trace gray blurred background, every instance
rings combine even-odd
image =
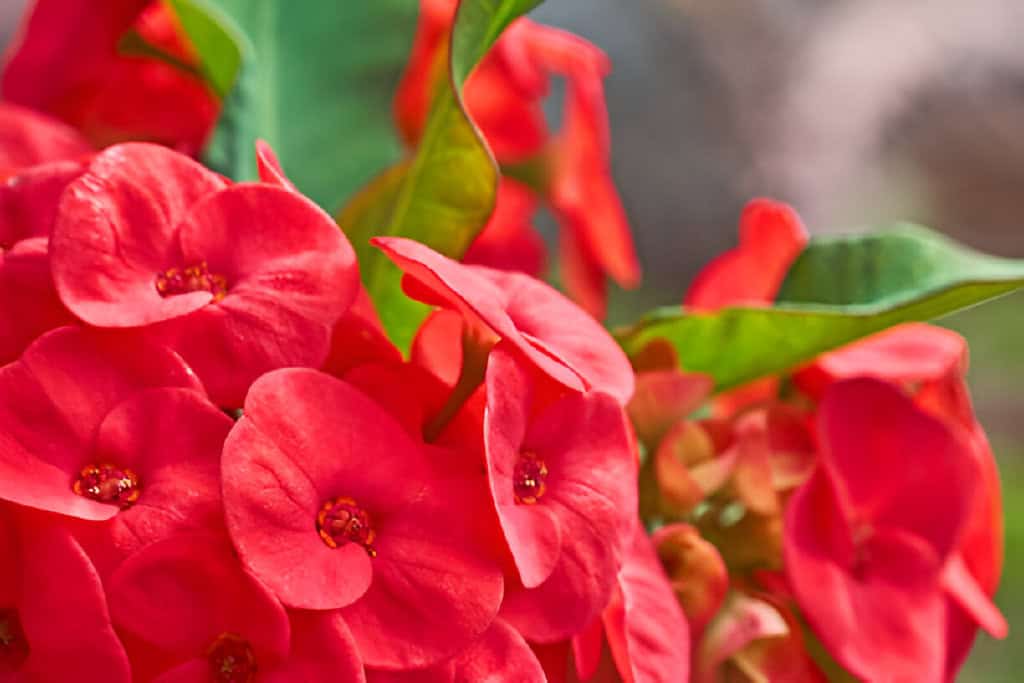
[[[613,129],[614,171],[630,216],[646,278],[641,290],[613,295],[612,321],[629,322],[654,304],[678,304],[691,277],[707,259],[734,244],[739,211],[748,198],[760,194],[794,203],[812,232],[845,231],[904,219],[924,223],[975,247],[1003,255],[1024,257],[1024,0],[549,0],[532,16],[583,35],[607,50],[616,67],[606,86]],[[1024,523],[1024,295],[1018,294],[942,321],[968,336],[972,349],[971,379],[979,412],[991,435],[1002,468],[1007,510],[1007,570],[998,600],[1011,622],[1010,642],[994,643],[982,636],[961,681],[1024,681]],[[22,0],[0,0],[0,36],[6,44],[23,4]]]

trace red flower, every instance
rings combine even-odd
[[[488,223],[474,241],[462,260],[467,263],[521,272],[536,277],[541,275],[545,265],[546,249],[543,240],[531,224],[531,219],[537,208],[537,201],[528,188],[515,181],[504,177],[499,184],[495,208]]]
[[[698,409],[711,393],[715,381],[708,375],[697,373],[686,373],[673,369],[638,372],[636,379],[636,390],[627,406],[627,411],[638,437],[650,449],[654,450],[669,430],[676,424]]]
[[[537,589],[549,599],[533,599],[531,590],[511,592],[504,607],[509,620],[531,640],[549,642],[571,636],[601,612],[611,592],[636,512],[636,462],[622,409],[612,397],[596,392],[547,396],[552,392],[529,376],[530,368],[521,364],[512,351],[501,344],[492,351],[487,366],[487,405],[484,426],[489,485],[502,530],[524,589]]]
[[[996,637],[1005,637],[1007,624],[992,602],[1000,578],[1003,556],[1003,531],[1001,494],[997,466],[983,429],[975,417],[964,378],[967,366],[967,343],[961,336],[952,331],[925,324],[912,323],[899,326],[818,358],[815,363],[795,375],[796,385],[813,396],[820,396],[833,383],[850,377],[871,376],[908,388],[921,408],[967,431],[982,477],[982,484],[957,553],[946,566],[943,579],[948,595],[949,631],[947,643],[949,649],[947,671],[951,677],[958,671],[971,646],[979,625]]]
[[[784,553],[786,573],[801,610],[833,656],[854,675],[868,680],[935,681],[945,680],[945,596],[940,578],[944,567],[960,541],[979,485],[979,472],[969,441],[942,421],[916,408],[911,400],[891,385],[871,379],[852,379],[832,385],[821,404],[819,416],[822,449],[818,471],[792,497],[785,518]]]
[[[591,632],[574,640],[574,651],[580,679],[587,680],[599,664],[602,631],[607,641],[617,668],[624,683],[664,683],[689,680],[690,640],[688,625],[658,558],[641,525],[637,523],[612,597],[601,618],[601,631]]]
[[[131,502],[124,501],[116,515],[103,523],[77,526],[76,533],[104,580],[127,555],[150,543],[186,530],[216,528],[222,524],[223,513],[221,501],[220,460],[222,444],[234,422],[193,389],[162,388],[143,391],[117,405],[98,426],[88,466],[102,462],[115,465],[120,472],[133,474],[136,483]]]
[[[812,364],[794,374],[794,380],[801,390],[815,398],[820,398],[831,384],[842,379],[854,377],[873,377],[901,385],[938,381],[950,375],[961,375],[966,368],[967,345],[964,339],[955,332],[923,323],[909,323],[897,326],[816,358]]]
[[[607,57],[591,43],[564,31],[522,19],[513,22],[468,79],[462,94],[467,110],[501,164],[521,164],[527,175],[532,175],[533,190],[547,200],[562,226],[561,253],[563,279],[572,298],[595,317],[604,317],[606,275],[625,287],[635,287],[640,275],[626,216],[610,173],[610,143],[602,80],[611,69]],[[423,0],[418,31],[411,58],[396,98],[396,118],[408,142],[413,146],[421,135],[435,84],[446,75],[446,46],[457,3],[450,0]],[[521,201],[513,203],[501,188],[494,215],[468,255],[468,261],[535,274],[523,267],[536,267],[539,244],[529,222],[532,207]],[[557,74],[568,79],[566,106],[561,133],[552,141],[541,104],[549,91],[550,77]],[[505,239],[510,249],[503,253],[498,245]]]
[[[198,153],[213,126],[220,105],[198,75],[195,61],[166,5],[152,0],[114,0],[98,4],[85,0],[35,0],[7,57],[0,85],[4,99],[63,119],[99,146],[127,140],[148,140],[171,146],[191,155]],[[129,35],[164,54],[165,58],[122,53],[121,44]]]
[[[704,635],[695,658],[693,680],[697,683],[715,683],[732,671],[740,670],[748,679],[772,681],[798,681],[802,683],[826,683],[828,679],[813,661],[805,648],[802,635],[803,627],[795,616],[770,595],[759,593],[748,594],[738,590],[730,593]]]
[[[330,613],[296,613],[290,616],[267,588],[239,566],[226,537],[214,533],[181,535],[154,544],[125,561],[111,580],[110,594],[117,597],[111,608],[115,624],[136,640],[128,643],[135,670],[152,674],[159,683],[217,683],[225,681],[363,681],[362,665],[350,634],[342,621]],[[152,655],[153,647],[160,652],[159,658]]]
[[[410,295],[422,301],[455,309],[487,335],[506,340],[540,369],[557,381],[574,390],[598,390],[608,393],[622,403],[628,400],[634,389],[633,372],[625,355],[600,325],[547,285],[522,274],[497,271],[489,268],[459,264],[412,240],[380,237],[371,240],[405,271]]]
[[[176,416],[201,420],[190,426],[205,427],[212,418],[203,416],[204,409],[193,404],[198,400],[175,393],[191,394],[201,389],[194,375],[176,355],[162,348],[74,328],[62,328],[46,334],[28,348],[19,361],[0,368],[0,499],[81,519],[98,521],[112,519],[121,509],[134,503],[150,483],[137,481],[133,470],[149,456],[154,478],[162,467],[173,467],[175,457],[185,461],[205,453],[174,453],[173,446],[189,439],[216,438],[205,429],[159,445],[147,441],[155,437],[167,438]],[[184,487],[175,489],[175,478],[183,473],[167,470],[167,488],[153,482],[154,501],[168,502],[170,511],[186,509],[187,485],[200,482],[200,473],[183,481]],[[141,410],[153,409],[153,402],[159,402],[150,424],[131,424]],[[160,389],[155,395],[146,391],[162,387],[179,387],[183,390]],[[216,455],[207,441],[205,457]],[[133,518],[142,511],[129,510]],[[138,404],[122,404],[137,398]],[[159,415],[167,407],[168,415]]]
[[[591,314],[600,319],[604,317],[606,304],[605,276],[609,277],[627,289],[636,287],[640,280],[640,271],[626,214],[614,184],[610,167],[610,136],[602,79],[610,68],[603,55],[589,63],[580,60],[578,55],[566,50],[569,56],[560,60],[567,63],[566,72],[569,77],[563,128],[553,148],[551,178],[548,198],[561,226],[562,268],[568,294]]]
[[[650,539],[656,548],[658,557],[670,580],[672,589],[685,614],[692,639],[699,638],[707,625],[719,610],[729,589],[729,579],[727,567],[716,547],[702,537],[696,527],[683,523],[673,523],[659,528]]]
[[[541,665],[529,645],[517,631],[500,619],[496,619],[484,634],[472,645],[456,656],[436,666],[426,669],[389,672],[371,669],[367,671],[367,683],[468,683],[480,681],[515,681],[519,683],[548,683]]]
[[[92,154],[92,148],[75,130],[50,117],[10,103],[0,103],[0,177],[5,177],[27,167],[52,161],[72,160]]]
[[[808,237],[799,217],[793,209],[784,204],[766,199],[755,199],[745,207],[740,220],[740,245],[722,254],[708,264],[691,284],[684,301],[684,305],[697,310],[710,311],[727,306],[768,304],[774,299],[792,263],[804,248]]]
[[[36,337],[49,330],[73,322],[73,318],[58,298],[52,279],[48,251],[50,230],[56,215],[60,196],[67,185],[83,171],[82,163],[75,161],[54,161],[33,166],[9,178],[0,188],[0,365],[13,361]]]
[[[500,570],[467,535],[476,510],[467,509],[461,467],[443,453],[417,445],[391,416],[354,387],[313,370],[289,369],[269,373],[254,384],[246,400],[245,413],[228,438],[224,452],[224,494],[228,526],[243,563],[290,607],[329,610],[335,608],[350,628],[366,665],[378,668],[398,669],[430,666],[464,649],[493,621],[503,590]]]
[[[541,71],[522,41],[508,37],[518,35],[536,25],[520,19],[510,26],[470,76],[463,90],[463,98],[473,118],[499,159],[519,159],[540,151],[547,139],[547,127],[540,101],[548,89],[547,76]],[[422,0],[420,19],[410,59],[395,98],[395,116],[401,131],[408,144],[415,145],[422,133],[434,87],[439,80],[447,77],[447,44],[457,5],[454,0]]]
[[[238,407],[249,384],[265,371],[284,366],[319,366],[326,356],[332,327],[357,294],[358,274],[353,251],[332,220],[313,203],[291,191],[268,184],[231,184],[182,155],[151,144],[118,145],[99,154],[84,175],[67,188],[54,229],[52,247],[53,274],[61,299],[74,314],[93,326],[115,328],[142,328],[142,333],[174,348],[197,370],[215,403]]]
[[[112,627],[101,582],[89,560],[66,527],[50,516],[0,504],[0,679],[14,683],[47,683],[51,681],[81,681],[85,683],[127,683],[132,680],[127,657]]]
[[[361,285],[356,297],[351,306],[335,325],[332,333],[330,347],[327,358],[321,368],[325,372],[342,378],[348,370],[366,363],[400,363],[403,355],[394,344],[388,339],[366,290]]]

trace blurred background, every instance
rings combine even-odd
[[[613,130],[614,171],[631,219],[646,278],[642,289],[614,294],[611,322],[629,322],[653,305],[678,303],[692,276],[711,257],[734,244],[740,208],[757,194],[785,200],[797,207],[811,232],[850,231],[906,219],[925,224],[985,251],[1024,258],[1024,0],[548,0],[532,16],[587,37],[607,51],[616,66],[606,85]],[[1009,642],[995,643],[982,635],[961,681],[1024,681],[1024,518],[1024,292],[941,321],[968,336],[972,351],[971,381],[978,410],[1001,464],[1006,508],[1006,569],[998,601],[1012,625]],[[6,45],[23,5],[23,0],[0,0],[0,39]]]

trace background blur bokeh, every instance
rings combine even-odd
[[[583,35],[606,49],[616,66],[606,85],[613,130],[614,169],[633,227],[646,274],[642,289],[614,293],[611,320],[628,322],[653,305],[678,303],[691,277],[706,260],[734,243],[739,210],[752,195],[772,196],[795,204],[812,232],[843,231],[899,220],[919,221],[984,250],[1008,256],[1024,256],[1024,1],[1010,0],[549,0],[532,16]],[[1002,470],[1006,508],[1007,564],[998,601],[1011,623],[1010,641],[996,644],[982,635],[961,681],[1020,681],[1024,670],[1024,294],[1018,294],[941,321],[966,335],[972,347],[971,379],[978,411],[990,434]],[[6,44],[20,14],[23,0],[0,0],[0,38]]]

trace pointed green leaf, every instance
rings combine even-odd
[[[414,238],[447,255],[459,258],[485,224],[493,208],[499,171],[491,153],[465,111],[460,92],[469,74],[511,21],[539,4],[541,0],[462,0],[452,32],[448,79],[442,79],[435,92],[421,140],[411,159],[385,172],[369,185],[339,214],[338,221],[350,238],[358,254],[364,282],[391,337],[401,348],[407,348],[427,309],[403,295],[400,288],[401,272],[367,241],[380,234]]]
[[[287,173],[300,190],[329,210],[333,210],[382,168],[398,160],[401,151],[391,114],[392,97],[410,50],[419,4],[416,0],[335,1],[298,3],[282,0],[170,0],[196,49],[209,80],[219,90],[229,82],[222,115],[204,157],[207,164],[237,180],[255,179],[254,139],[263,138],[274,147]]]
[[[618,335],[628,353],[637,353],[650,342],[660,338],[668,340],[676,350],[683,369],[712,374],[720,391],[758,378],[791,370],[820,354],[902,322],[934,319],[1024,287],[1024,261],[997,258],[971,250],[922,227],[900,226],[892,230],[860,236],[815,238],[794,264],[773,308],[728,308],[710,313],[688,313],[679,308],[659,309]]]

